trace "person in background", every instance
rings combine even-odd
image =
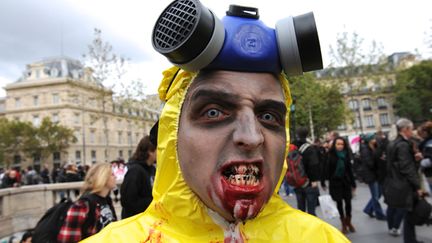
[[[423,158],[420,163],[421,168],[428,181],[429,187],[430,187],[430,191],[432,191],[432,121],[428,121],[423,124],[422,125],[419,130],[420,132],[419,134],[423,139],[419,146],[419,150],[420,150],[423,156]]]
[[[109,163],[100,163],[92,166],[88,172],[81,190],[81,198],[74,203],[68,211],[64,222],[57,237],[58,242],[63,243],[68,243],[77,242],[98,232],[112,222],[117,220],[115,212],[109,193],[116,185],[116,180]],[[93,220],[93,222],[88,222],[88,220]],[[85,197],[91,200],[83,199]],[[89,226],[84,228],[83,225]],[[93,212],[93,216],[89,214]],[[92,212],[91,208],[95,210]]]
[[[41,181],[41,179],[38,173],[34,170],[32,166],[28,166],[27,169],[27,170],[24,176],[25,177],[26,185],[32,185],[39,184]]]
[[[400,184],[406,184],[410,191],[408,194],[402,195],[400,190],[389,190],[389,185],[386,184],[384,188],[385,194],[385,201],[388,205],[387,212],[387,220],[389,232],[390,235],[396,236],[400,235],[399,228],[402,220],[404,219],[403,233],[404,241],[406,243],[417,242],[415,232],[415,225],[411,224],[407,219],[407,213],[410,213],[414,205],[414,201],[416,197],[422,197],[424,193],[420,186],[420,179],[416,165],[416,155],[414,151],[414,146],[411,140],[413,133],[413,123],[409,120],[405,118],[401,118],[396,123],[398,134],[395,140],[391,141],[387,149],[387,177],[397,181],[391,183],[395,184],[398,180]],[[395,200],[401,197],[403,197],[403,200]]]
[[[371,217],[375,217],[379,220],[386,220],[386,217],[384,213],[380,204],[379,199],[382,193],[380,187],[378,183],[378,161],[375,155],[377,148],[377,144],[375,134],[370,133],[363,136],[364,143],[361,143],[360,148],[360,154],[361,164],[364,168],[363,169],[363,178],[364,182],[368,184],[370,191],[371,197],[367,204],[363,210],[363,212]]]
[[[303,187],[295,188],[294,190],[296,194],[297,201],[297,205],[298,209],[306,212],[306,208],[309,214],[316,215],[315,210],[318,201],[319,191],[318,185],[321,178],[320,164],[319,157],[319,152],[316,147],[307,142],[306,139],[310,131],[305,127],[301,127],[297,129],[297,136],[298,140],[295,141],[294,144],[299,150],[301,154],[302,158],[302,163],[309,181],[307,185]]]
[[[382,191],[384,182],[386,175],[387,166],[387,162],[386,157],[387,157],[386,153],[386,149],[389,143],[388,136],[381,131],[376,132],[376,137],[377,147],[375,151],[374,155],[377,165],[377,180],[380,187],[381,193]]]
[[[17,187],[21,186],[20,185],[20,183],[18,179],[17,172],[15,169],[10,169],[12,170],[7,170],[4,175],[2,181],[2,188]]]
[[[156,170],[154,166],[156,159],[156,147],[150,141],[149,135],[141,139],[135,151],[128,164],[128,169],[120,189],[122,210],[122,218],[126,218],[145,211],[152,201],[152,190],[155,173]]]
[[[49,173],[50,175],[49,169],[47,164],[44,164],[40,174],[42,181],[42,183],[46,184],[51,183]]]
[[[325,168],[326,172],[326,177],[329,181],[329,191],[332,198],[337,204],[337,208],[339,212],[341,221],[341,229],[342,233],[354,232],[356,231],[351,221],[352,219],[352,206],[351,202],[353,194],[356,188],[356,183],[353,174],[351,161],[352,161],[350,150],[347,143],[343,137],[336,137],[333,141],[329,151],[328,157]],[[326,190],[323,180],[324,190]]]
[[[76,165],[71,163],[67,163],[69,164],[66,164],[64,173],[62,173],[59,177],[59,182],[65,183],[68,182],[74,182],[81,181],[85,178],[81,178],[78,172]],[[70,198],[70,190],[66,190],[66,194],[67,198]],[[77,197],[79,195],[79,191],[78,190],[74,190],[75,197]]]

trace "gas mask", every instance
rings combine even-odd
[[[322,69],[322,59],[319,41],[313,13],[309,13],[294,17],[289,17],[278,21],[274,29],[267,26],[260,20],[257,8],[246,7],[235,5],[231,5],[222,20],[218,19],[213,12],[204,6],[197,0],[175,0],[160,15],[154,27],[152,37],[152,43],[155,50],[166,57],[171,63],[184,70],[193,72],[203,69],[210,69],[252,72],[266,72],[278,74],[282,71],[288,76],[300,75],[304,72]]]

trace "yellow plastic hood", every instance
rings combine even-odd
[[[207,208],[191,190],[183,178],[177,156],[177,138],[181,107],[187,91],[196,74],[180,70],[176,66],[164,71],[164,78],[159,88],[160,99],[166,102],[159,120],[156,175],[153,191],[153,201],[145,212],[127,219],[111,224],[100,233],[83,241],[87,242],[225,242],[229,239],[234,242],[349,242],[341,233],[331,226],[315,217],[292,208],[280,198],[277,192],[277,187],[268,203],[255,219],[248,220],[244,223],[230,224],[214,212]],[[286,106],[290,108],[291,98],[287,81],[281,74],[280,78],[286,99]],[[289,144],[289,112],[286,117],[286,124],[287,144]],[[278,186],[280,185],[286,170],[286,162],[281,173]],[[289,146],[286,146],[286,154]]]

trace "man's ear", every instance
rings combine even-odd
[[[150,131],[149,138],[151,143],[156,147],[157,147],[157,143],[158,129],[159,119],[153,126]]]

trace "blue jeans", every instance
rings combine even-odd
[[[404,218],[407,211],[406,209],[400,208],[396,208],[388,207],[387,210],[387,219],[388,229],[399,229],[400,226],[402,221]]]
[[[284,188],[287,196],[291,194],[292,192],[293,194],[293,190],[284,177],[283,184]]]
[[[306,212],[306,205],[307,207],[307,212],[312,215],[316,215],[315,210],[317,203],[319,194],[319,190],[318,187],[313,188],[309,186],[305,188],[295,188],[294,190],[296,194],[297,204],[297,208],[302,211]]]
[[[387,216],[385,216],[379,201],[379,199],[381,196],[381,189],[378,183],[379,182],[373,182],[368,184],[370,189],[371,197],[369,201],[363,210],[363,212],[370,215],[374,214],[375,215],[377,219],[383,219]]]

